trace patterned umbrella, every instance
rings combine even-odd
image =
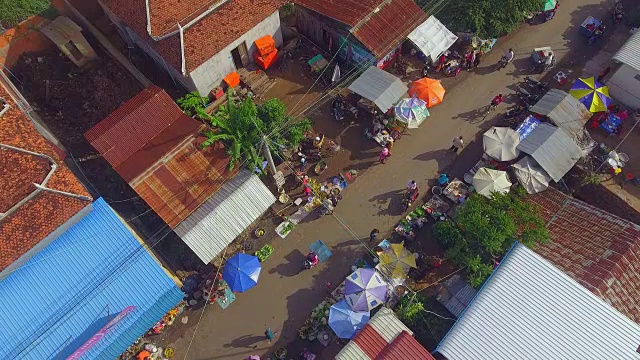
[[[415,256],[404,247],[403,244],[391,244],[390,247],[383,251],[379,256],[380,262],[380,268],[384,273],[393,278],[405,278],[410,268],[417,268],[415,258]]]
[[[570,91],[571,95],[585,105],[585,106],[591,113],[608,111],[607,109],[612,100],[610,96],[608,87],[596,81],[594,77],[590,77],[588,78],[579,78],[573,85]]]
[[[416,98],[409,98],[405,99],[402,99],[394,108],[395,115],[398,120],[402,122],[406,123],[408,128],[418,128],[419,126],[429,115],[426,104],[423,100]]]
[[[362,269],[357,270],[347,277],[345,284],[345,299],[353,311],[370,311],[385,302],[387,298],[387,285],[383,278],[373,269]]]
[[[257,257],[244,254],[245,253],[239,253],[228,259],[224,266],[222,276],[233,292],[243,292],[255,286],[257,283],[261,270],[261,266]]]
[[[350,309],[346,301],[343,300],[331,306],[330,310],[328,323],[331,328],[339,338],[348,339],[352,338],[357,332],[363,328],[369,320],[370,314],[368,311],[364,312],[357,312]]]

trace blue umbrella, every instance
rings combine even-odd
[[[348,339],[352,338],[356,333],[363,328],[369,320],[370,314],[368,311],[364,312],[358,312],[351,310],[349,306],[345,300],[343,300],[331,306],[329,316],[328,324],[339,338]]]
[[[261,271],[261,266],[257,257],[244,254],[245,253],[239,253],[228,259],[224,267],[222,276],[233,292],[243,292],[251,288],[256,285]]]

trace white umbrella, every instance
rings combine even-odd
[[[483,167],[478,170],[474,176],[472,182],[476,192],[489,198],[493,192],[508,193],[512,184],[509,179],[505,171],[494,170]]]
[[[516,159],[520,153],[516,148],[520,142],[520,135],[514,130],[507,127],[493,127],[483,134],[483,147],[486,154],[499,161],[508,161]]]
[[[541,168],[529,155],[512,165],[516,177],[528,193],[533,194],[540,192],[548,188],[551,178],[548,173]]]

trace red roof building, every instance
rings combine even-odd
[[[406,38],[408,34],[427,19],[427,14],[412,0],[393,0],[382,2],[375,0],[295,0],[295,4],[305,8],[297,10],[297,24],[299,31],[312,39],[318,44],[332,51],[338,50],[342,37],[360,44],[366,49],[378,60],[382,59],[399,46]],[[332,33],[328,34],[330,28]],[[350,36],[356,39],[348,38]]]
[[[640,323],[640,306],[636,303],[640,297],[640,226],[550,188],[545,191],[528,197],[529,202],[538,206],[541,210],[551,235],[550,243],[537,247],[535,251],[548,260],[586,288],[635,322]]]
[[[152,57],[160,67],[167,70],[186,87],[204,94],[219,85],[225,76],[240,67],[245,67],[256,49],[253,41],[266,35],[272,35],[279,47],[282,43],[278,8],[285,2],[281,0],[207,0],[203,1],[189,0],[180,1],[162,0],[137,1],[125,0],[103,0],[101,3],[105,12],[118,28],[125,41],[130,44],[135,44]]]
[[[354,337],[335,357],[336,360],[435,360],[429,352],[420,344],[415,339],[412,332],[402,323],[390,309],[383,307],[372,317],[364,328],[354,336]]]
[[[84,187],[64,163],[65,153],[39,133],[30,117],[19,108],[12,96],[15,92],[3,77],[0,81],[0,96],[8,108],[0,117],[0,185],[0,279],[25,262],[40,249],[44,247],[77,221],[86,212],[82,211],[92,203],[92,199]]]

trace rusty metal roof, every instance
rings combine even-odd
[[[172,228],[176,226],[217,191],[224,180],[235,174],[228,171],[229,160],[222,144],[215,144],[203,150],[198,146],[203,139],[198,137],[202,124],[182,112],[165,91],[155,86],[151,86],[132,98],[89,131],[85,135],[90,142],[161,218]]]
[[[596,295],[636,322],[640,323],[640,307],[636,304],[640,296],[640,226],[564,194],[557,190],[550,188],[543,192],[527,197],[528,202],[539,206],[551,235],[550,243],[537,247],[536,251],[541,255]]]
[[[397,336],[395,340],[386,347],[384,349],[376,358],[376,360],[435,360],[435,358],[412,336],[408,332],[404,331]]]
[[[166,92],[157,86],[150,86],[132,98],[91,129],[85,133],[85,137],[104,157],[128,183],[154,162],[174,148],[186,135],[194,133],[200,128],[201,124],[195,120],[185,115]],[[152,158],[151,163],[144,158]],[[130,161],[131,157],[135,157],[135,161]]]
[[[353,339],[354,343],[358,345],[358,346],[369,358],[374,359],[377,357],[388,344],[388,342],[370,325],[366,325]]]
[[[427,14],[411,0],[389,0],[382,2],[375,0],[329,0],[325,1],[309,0],[295,0],[295,3],[332,19],[336,20],[349,26],[354,36],[378,58],[386,55],[403,41],[408,35],[413,30],[427,19]]]

